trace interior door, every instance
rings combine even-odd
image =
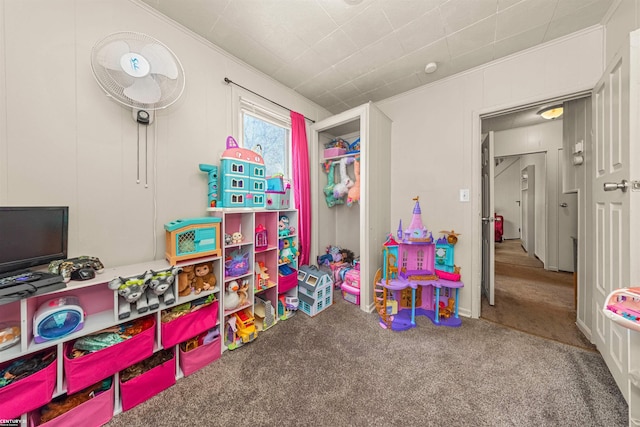
[[[487,299],[490,305],[495,305],[494,294],[495,275],[494,256],[495,249],[494,244],[495,235],[494,220],[494,200],[493,196],[494,188],[494,136],[493,132],[489,132],[482,141],[481,149],[482,155],[482,165],[481,169],[482,177],[482,276],[481,285],[483,294]]]
[[[635,334],[611,321],[602,312],[605,299],[611,291],[618,288],[639,285],[640,274],[639,263],[640,251],[638,219],[640,193],[628,187],[631,180],[638,179],[638,166],[640,162],[638,122],[639,104],[638,46],[640,42],[640,31],[633,31],[618,54],[614,56],[593,91],[593,158],[594,174],[592,191],[593,239],[590,243],[594,249],[593,261],[593,278],[594,340],[608,367],[629,404],[630,419],[640,420],[640,388],[631,384],[630,365],[638,369],[640,358],[636,353],[631,359],[630,342],[639,342],[629,334]]]

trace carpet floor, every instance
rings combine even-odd
[[[385,330],[378,325],[378,317],[344,301],[336,291],[333,305],[312,318],[301,313],[261,333],[255,341],[234,351],[227,351],[216,361],[134,408],[115,416],[108,427],[165,426],[397,426],[415,425],[438,426],[626,426],[628,408],[599,353],[551,341],[479,319],[463,318],[460,328],[437,327],[424,317],[417,318],[417,327],[404,332]]]
[[[596,350],[576,325],[576,311],[574,305],[573,273],[547,271],[540,260],[530,256],[522,249],[520,240],[507,240],[495,244],[495,306],[490,306],[484,297],[481,308],[481,318],[528,333],[592,351]]]

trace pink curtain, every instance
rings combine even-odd
[[[295,206],[298,211],[299,220],[298,229],[298,248],[300,252],[299,259],[299,265],[308,265],[309,261],[311,242],[311,212],[309,159],[306,129],[306,125],[304,116],[291,110],[292,145],[293,167],[293,186],[295,201]]]

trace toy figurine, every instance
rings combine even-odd
[[[197,264],[194,269],[195,277],[194,287],[195,289],[195,293],[198,294],[203,290],[207,290],[211,289],[215,286],[216,282],[216,278],[212,271],[212,263],[208,262],[207,263]]]

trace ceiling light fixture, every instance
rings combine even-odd
[[[354,5],[356,5],[362,2],[364,0],[344,0],[345,3],[351,6]]]
[[[429,74],[434,73],[437,69],[438,65],[434,62],[429,62],[425,67],[425,73]]]
[[[536,113],[545,119],[550,120],[555,119],[563,115],[563,106],[561,105],[556,105],[544,108]]]

